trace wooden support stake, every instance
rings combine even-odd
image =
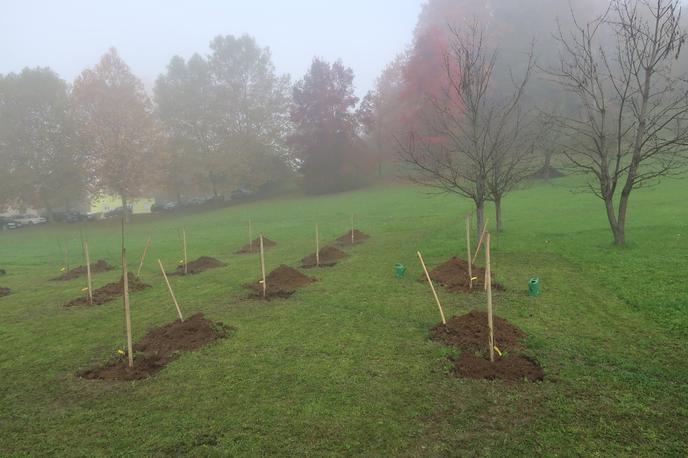
[[[253,244],[252,233],[252,225],[251,220],[249,217],[248,224],[249,242],[249,252],[252,252],[253,248],[252,242]]]
[[[129,297],[128,276],[128,272],[126,260],[126,252],[125,248],[122,248],[122,261],[123,283],[123,289],[124,305],[127,341],[128,364],[130,368],[133,367],[133,353],[132,334],[131,317]]]
[[[318,225],[317,223],[315,227],[316,243],[316,266],[320,267],[319,266],[319,230]]]
[[[351,218],[351,244],[353,245],[355,241],[354,230],[354,216],[352,213]]]
[[[87,280],[88,293],[89,301],[89,305],[92,305],[93,301],[92,284],[91,273],[90,258],[87,240],[84,240],[84,252],[86,260]]]
[[[183,245],[184,265],[184,275],[188,275],[188,266],[187,249],[186,234],[185,229],[182,229],[183,239]]]
[[[151,243],[151,237],[149,237],[144,248],[144,249],[143,253],[141,257],[139,266],[137,270],[137,277],[140,277],[140,273],[145,259],[146,255]]]
[[[165,271],[160,259],[158,259],[158,263],[172,299],[176,308],[180,321],[183,321],[183,317],[181,312],[180,307],[176,298]]]
[[[418,256],[422,265],[425,275],[432,291],[434,297],[438,306],[442,321],[443,324],[446,324],[445,315],[444,317],[443,309],[429,274],[422,257],[420,251],[417,251]]]
[[[485,281],[487,288],[487,313],[488,317],[489,339],[488,343],[489,349],[490,361],[494,363],[494,349],[495,345],[494,340],[493,315],[492,310],[492,292],[491,273],[490,250],[490,234],[489,231],[486,235],[485,245],[486,245],[485,251],[486,255],[486,268]]]
[[[473,259],[477,259],[478,254],[483,242],[486,231],[486,228],[490,218],[486,218],[481,233],[475,253],[473,256]]]
[[[267,291],[266,276],[265,269],[264,256],[263,237],[261,233],[260,236],[260,259],[261,263],[262,279],[263,297],[266,298],[266,289]]]
[[[466,233],[467,253],[467,257],[469,281],[469,289],[473,290],[472,289],[473,284],[472,265],[473,263],[471,257],[470,229],[471,218],[469,213],[466,217]]]

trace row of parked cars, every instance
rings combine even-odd
[[[27,226],[31,226],[39,224],[43,224],[47,222],[47,219],[43,217],[35,215],[14,215],[9,217],[0,216],[0,227],[3,229],[14,229]]]

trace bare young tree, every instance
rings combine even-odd
[[[555,116],[557,127],[566,141],[566,156],[575,167],[592,177],[588,188],[604,202],[615,245],[624,245],[626,241],[625,227],[629,198],[633,189],[655,183],[662,177],[681,173],[688,161],[688,80],[677,75],[673,66],[687,37],[680,24],[681,16],[680,0],[613,0],[607,12],[595,21],[582,25],[574,20],[574,31],[566,35],[560,28],[558,36],[561,50],[560,64],[549,72],[569,91],[577,97],[578,113],[568,116]]]
[[[501,231],[501,202],[504,195],[526,176],[522,166],[532,150],[528,128],[528,113],[522,109],[523,96],[533,68],[532,48],[527,56],[524,74],[517,80],[511,76],[512,88],[497,84],[495,74],[498,57],[497,51],[488,49],[484,31],[478,24],[474,24],[466,34],[451,28],[451,43],[444,60],[444,70],[447,75],[447,83],[442,96],[431,98],[432,111],[424,116],[425,132],[412,132],[408,144],[401,146],[401,158],[419,173],[410,178],[416,182],[434,188],[440,192],[456,194],[474,200],[477,216],[477,230],[481,232],[484,222],[484,206],[487,201],[494,200],[497,208],[498,227]]]

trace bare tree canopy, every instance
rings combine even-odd
[[[476,23],[466,32],[452,28],[450,47],[445,56],[443,66],[448,82],[440,97],[431,97],[432,110],[424,115],[425,127],[422,132],[412,132],[408,142],[402,145],[401,156],[419,173],[411,177],[414,181],[432,187],[441,192],[453,193],[473,200],[477,214],[477,230],[482,231],[485,201],[495,200],[497,206],[498,226],[501,230],[501,198],[526,176],[524,166],[532,150],[533,140],[531,115],[522,108],[523,97],[533,69],[532,47],[527,56],[526,72],[518,79],[512,78],[510,87],[496,84],[494,76],[498,57],[497,51],[488,49],[483,28]]]
[[[635,188],[656,183],[661,177],[674,176],[683,172],[688,162],[688,79],[677,75],[674,65],[687,39],[686,31],[681,28],[681,8],[678,0],[614,0],[605,14],[596,20],[585,24],[576,23],[573,32],[559,31],[561,57],[559,66],[549,71],[574,96],[578,109],[570,116],[553,116],[567,148],[566,156],[574,166],[591,177],[589,189],[604,202],[615,245],[623,245],[626,241],[626,218],[630,194]]]

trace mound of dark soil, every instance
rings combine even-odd
[[[4,269],[0,269],[0,275],[4,275],[6,274],[6,270]]]
[[[495,361],[473,355],[467,352],[463,352],[454,362],[456,374],[461,377],[478,379],[519,381],[523,380],[534,381],[539,381],[544,379],[544,372],[537,362],[524,356],[516,354],[506,355],[502,357],[495,356]]]
[[[561,171],[550,165],[548,166],[544,166],[535,172],[531,175],[531,179],[544,179],[557,178],[565,176]]]
[[[9,288],[0,287],[0,297],[3,297],[9,295],[11,291],[10,290]]]
[[[74,279],[83,276],[87,276],[87,270],[86,266],[79,266],[66,272],[59,276],[50,280],[55,281],[65,281]],[[91,263],[90,268],[92,274],[113,270],[113,266],[109,265],[106,261],[102,260],[98,260],[97,262]]]
[[[240,248],[235,254],[240,254],[253,253],[260,252],[260,238],[257,238],[250,243],[252,244],[247,244]],[[277,245],[277,242],[271,240],[263,236],[263,246],[264,250],[268,249]]]
[[[443,286],[450,292],[463,292],[484,291],[484,285],[485,269],[475,265],[472,266],[472,275],[477,278],[473,280],[473,290],[470,289],[470,281],[468,271],[468,262],[457,257],[452,257],[451,259],[437,266],[429,272],[431,279],[435,282]],[[503,286],[493,281],[492,286],[493,290],[504,290]],[[424,273],[418,280],[422,282],[428,282]]]
[[[349,231],[342,236],[335,240],[340,245],[352,245],[352,239],[351,237],[352,231]],[[353,231],[354,238],[353,243],[360,243],[370,238],[370,236],[358,230]]]
[[[297,289],[315,281],[315,279],[307,276],[297,270],[286,265],[282,264],[266,276],[267,287],[266,292],[267,299],[276,297],[287,298],[293,294]],[[261,281],[243,285],[253,291],[252,297],[262,297],[263,289]]]
[[[106,363],[104,366],[80,372],[79,376],[88,379],[119,380],[135,380],[147,378],[163,369],[166,365],[180,354],[187,351],[191,351],[219,339],[227,337],[230,329],[221,323],[215,323],[204,318],[203,313],[198,313],[187,318],[183,321],[177,320],[161,327],[152,329],[139,341],[132,346],[135,352],[134,366],[129,368],[126,356]]]
[[[489,352],[488,341],[489,331],[487,321],[487,312],[474,310],[467,314],[450,318],[445,325],[440,323],[430,330],[430,338],[469,352],[480,351]],[[495,344],[502,351],[509,351],[516,350],[521,348],[520,342],[526,335],[522,330],[500,317],[493,315],[493,324]]]
[[[319,250],[319,267],[329,267],[333,266],[340,260],[348,256],[348,254],[332,246],[325,246]],[[313,253],[302,259],[301,267],[306,268],[311,268],[316,267],[316,257],[315,253]]]
[[[226,266],[226,264],[212,257],[202,256],[195,260],[188,263],[187,268],[188,275],[197,274],[209,269],[221,267]],[[176,271],[172,273],[168,273],[168,275],[185,275],[184,270],[184,265],[182,264],[177,267]]]
[[[123,295],[123,279],[122,276],[118,282],[110,283],[93,291],[93,303],[89,305],[88,295],[77,298],[65,304],[65,307],[78,306],[101,305],[115,298]],[[129,293],[139,291],[150,287],[151,286],[142,282],[131,272],[128,275],[128,281]]]

